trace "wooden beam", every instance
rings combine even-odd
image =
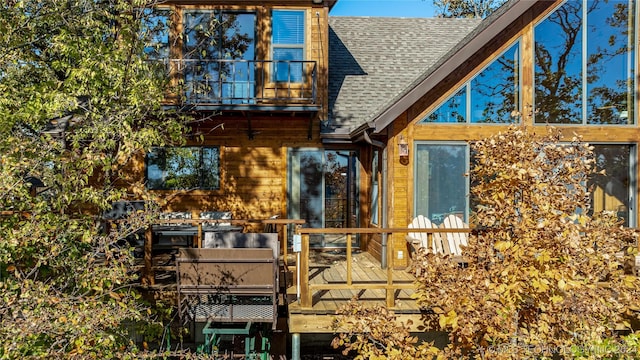
[[[334,314],[327,315],[307,314],[290,314],[289,321],[289,333],[318,333],[333,334],[341,329],[334,329],[333,322],[335,318]],[[410,332],[424,332],[424,330],[419,328],[423,324],[421,314],[396,314],[396,322],[401,323],[408,324],[411,319]]]

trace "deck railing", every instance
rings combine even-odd
[[[165,61],[165,70],[171,78],[175,91],[175,101],[183,104],[196,105],[240,106],[285,104],[317,104],[317,63],[313,61],[285,60],[235,60],[213,59],[171,59]]]
[[[406,241],[404,235],[409,233],[426,232],[428,237],[433,242],[433,233],[471,233],[471,228],[451,229],[387,228],[300,228],[295,232],[301,236],[300,261],[296,261],[296,269],[298,276],[297,292],[299,296],[300,308],[310,310],[313,306],[313,292],[325,290],[382,289],[386,291],[386,306],[390,308],[395,307],[395,295],[396,290],[416,288],[413,283],[395,281],[393,275],[393,265],[395,242],[400,241],[405,245]],[[341,234],[346,235],[346,281],[342,283],[313,284],[309,283],[310,253],[310,244],[309,239],[311,234]],[[353,275],[352,256],[353,252],[352,245],[352,237],[358,234],[387,234],[386,245],[387,249],[386,254],[386,279],[376,283],[368,282],[366,284],[353,282]],[[392,236],[395,234],[402,234],[402,237]]]

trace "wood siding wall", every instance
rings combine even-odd
[[[171,57],[178,58],[182,44],[180,39],[182,11],[188,8],[211,9],[228,9],[256,11],[256,59],[270,60],[271,46],[271,9],[293,9],[306,11],[306,60],[316,61],[318,68],[317,104],[322,106],[319,112],[281,112],[263,111],[243,112],[239,106],[238,111],[204,112],[196,116],[210,119],[193,124],[193,134],[204,134],[204,141],[188,141],[186,145],[201,146],[220,146],[221,189],[214,191],[197,190],[189,191],[155,191],[166,202],[161,205],[165,211],[231,211],[235,219],[264,219],[277,214],[286,218],[287,148],[306,147],[323,148],[320,138],[320,120],[327,118],[328,92],[328,3],[315,5],[310,1],[282,1],[167,1],[163,6],[171,6],[174,11],[172,35],[176,41],[172,44]],[[144,178],[144,154],[132,160],[128,177]]]

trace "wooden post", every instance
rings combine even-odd
[[[152,250],[152,228],[150,224],[145,231],[144,248],[144,271],[142,281],[142,285],[155,285],[155,278],[153,269]]]
[[[310,254],[309,243],[310,235],[305,233],[302,237],[301,251],[300,256],[300,260],[299,264],[295,264],[300,268],[299,274],[300,276],[298,280],[300,286],[300,300],[302,308],[312,308],[312,295],[309,288],[309,266]]]
[[[351,240],[352,238],[351,233],[347,233],[349,234],[346,234],[346,239],[347,243],[346,246],[347,274],[347,283],[348,285],[352,285],[352,244]]]
[[[394,238],[393,233],[387,237],[388,241],[387,246],[388,246],[387,255],[387,276],[386,299],[386,305],[389,309],[395,306],[394,292],[393,285],[393,256],[395,251],[394,242]]]
[[[283,262],[286,269],[288,266],[288,249],[287,224],[282,224],[281,226],[280,224],[282,231],[282,242],[283,244],[282,246]]]

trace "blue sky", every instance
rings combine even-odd
[[[399,17],[433,17],[434,15],[432,0],[338,0],[336,4],[330,12],[330,16],[376,16]]]

